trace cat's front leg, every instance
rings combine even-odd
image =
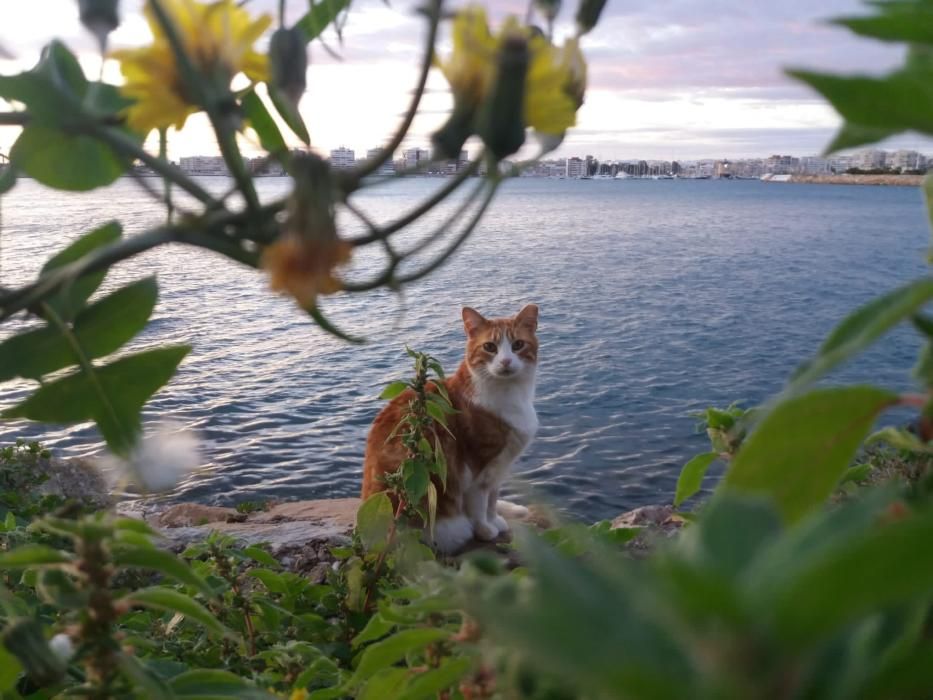
[[[499,532],[498,527],[487,518],[490,489],[474,486],[465,495],[464,504],[467,517],[472,525],[476,538],[487,541],[495,539]]]
[[[499,534],[510,532],[510,526],[506,519],[499,514],[497,510],[497,506],[499,491],[499,487],[495,486],[490,489],[488,495],[486,515],[486,521],[495,526]]]

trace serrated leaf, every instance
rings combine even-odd
[[[374,641],[383,637],[391,631],[397,624],[386,620],[380,613],[376,613],[371,617],[362,631],[353,638],[352,645],[355,648],[365,643]]]
[[[95,376],[100,389],[82,370],[44,385],[31,396],[1,414],[8,418],[20,418],[53,423],[72,423],[93,419],[97,424],[109,447],[117,454],[126,454],[133,445],[140,426],[139,412],[146,401],[171,378],[180,362],[190,350],[190,346],[169,346],[130,355],[96,369]]]
[[[55,269],[76,261],[96,249],[115,242],[121,237],[122,229],[118,222],[110,222],[82,236],[47,261],[41,270],[40,276]],[[105,278],[107,270],[84,275],[45,301],[65,320],[70,322],[84,306],[87,300],[97,289]]]
[[[134,337],[144,328],[156,304],[158,289],[154,276],[121,288],[91,305],[75,316],[72,331],[87,359],[97,359],[117,350]],[[70,342],[55,326],[50,326],[12,336],[0,344],[0,382],[16,377],[38,379],[52,372],[79,363]]]
[[[270,592],[284,595],[288,593],[288,587],[283,577],[278,573],[265,569],[251,569],[246,575],[258,579]]]
[[[854,386],[841,388],[821,389],[786,399],[765,416],[741,447],[723,479],[722,486],[728,490],[768,495],[786,519],[795,520],[824,503],[836,485],[881,411],[896,402],[897,396],[893,393],[872,387]]]
[[[674,506],[678,507],[686,500],[697,493],[700,489],[704,477],[709,467],[719,456],[717,452],[707,452],[695,456],[686,463],[680,472],[675,491]]]
[[[437,668],[431,669],[415,677],[404,691],[398,696],[398,700],[427,700],[437,697],[437,694],[456,685],[472,667],[473,663],[469,658],[447,658]]]
[[[188,596],[170,589],[159,587],[151,587],[129,593],[122,600],[130,604],[181,614],[187,618],[197,622],[209,630],[223,636],[235,638],[235,634],[224,626],[216,617],[199,603]]]
[[[858,309],[837,326],[822,345],[816,356],[802,366],[795,374],[791,382],[791,390],[810,384],[846,360],[862,351],[900,322],[914,314],[933,298],[933,279],[925,278],[907,284],[872,301]]]
[[[384,389],[380,395],[380,399],[389,400],[393,399],[406,390],[410,385],[404,381],[395,381],[390,384]]]
[[[386,545],[386,537],[393,520],[394,511],[390,500],[386,493],[380,492],[371,496],[362,503],[357,513],[357,529],[362,545],[367,552],[380,552]]]
[[[245,555],[264,566],[270,567],[274,569],[278,569],[281,568],[281,564],[268,552],[260,547],[254,546],[248,546],[242,550]]]
[[[403,630],[387,638],[368,647],[360,657],[360,661],[351,680],[352,684],[358,684],[368,679],[381,669],[394,665],[409,653],[423,649],[432,643],[446,639],[450,636],[447,631],[433,628],[419,628]]]
[[[125,546],[113,545],[112,550],[113,563],[120,567],[149,569],[163,574],[189,586],[209,598],[213,597],[215,593],[205,580],[198,575],[182,560],[172,553],[152,547]]]
[[[0,553],[0,569],[14,569],[53,566],[58,566],[73,563],[73,558],[66,553],[45,545],[33,544],[26,544],[4,552]]]

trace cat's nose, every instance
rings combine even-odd
[[[506,368],[510,366],[512,361],[511,358],[502,358],[501,363],[502,367]]]

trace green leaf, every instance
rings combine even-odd
[[[815,357],[798,370],[792,380],[791,388],[798,388],[813,382],[844,361],[862,351],[901,321],[913,315],[933,297],[933,279],[927,278],[912,282],[870,302],[846,318],[826,339]]]
[[[310,10],[299,19],[295,26],[304,36],[305,40],[309,43],[320,35],[338,16],[343,10],[349,7],[351,0],[319,0],[309,2]]]
[[[174,700],[174,695],[166,683],[154,673],[147,669],[138,659],[128,654],[122,653],[117,656],[117,663],[122,673],[137,689],[142,691],[147,700]]]
[[[22,666],[17,658],[12,654],[2,645],[0,645],[0,696],[6,697],[6,693],[12,689],[16,683],[22,671]]]
[[[246,91],[242,98],[242,106],[250,127],[256,132],[264,149],[271,154],[278,154],[287,153],[288,147],[274,120],[267,110],[265,105],[253,87]]]
[[[398,699],[400,692],[406,685],[411,674],[407,668],[388,667],[380,670],[371,677],[360,691],[354,695],[355,700],[384,700],[388,698]]]
[[[215,618],[212,613],[190,597],[171,589],[160,587],[151,587],[129,593],[123,600],[130,604],[182,614],[184,616],[199,623],[209,630],[223,636],[235,638],[235,634]]]
[[[887,606],[927,598],[933,586],[933,558],[918,554],[927,550],[933,534],[933,517],[928,513],[872,528],[859,538],[847,540],[840,546],[811,561],[809,566],[781,586],[770,612],[773,624],[784,639],[797,644],[811,644],[861,616],[873,614]]]
[[[415,677],[404,691],[398,696],[398,700],[428,700],[436,697],[438,693],[457,684],[472,667],[472,661],[467,658],[451,658],[445,660],[437,667]]]
[[[897,12],[888,12],[872,17],[844,17],[833,19],[832,23],[848,28],[856,34],[886,41],[926,44],[933,44],[933,6],[919,2],[899,5]],[[879,9],[884,9],[884,5],[879,5]]]
[[[249,700],[276,700],[274,696],[250,684],[238,676],[228,671],[213,669],[196,669],[179,674],[170,680],[169,684],[176,697],[191,700],[222,700],[228,698],[243,698]]]
[[[0,195],[6,194],[8,192],[15,186],[17,179],[17,170],[11,165],[4,167],[0,166]]]
[[[268,83],[266,83],[268,94],[273,105],[283,120],[289,127],[306,145],[310,145],[310,137],[303,119],[301,115],[289,99],[282,95],[276,87]]]
[[[353,638],[352,645],[355,648],[367,642],[374,641],[383,637],[391,631],[395,627],[395,623],[387,620],[378,612],[371,617],[362,631]]]
[[[872,464],[868,463],[853,466],[847,469],[840,480],[838,487],[849,483],[855,483],[863,481],[869,477],[874,468]]]
[[[815,390],[807,394],[789,398],[779,404],[766,416],[743,444],[724,477],[723,486],[736,491],[765,494],[771,497],[785,518],[795,520],[823,503],[833,490],[880,412],[897,401],[897,395],[872,387],[850,387]]]
[[[284,595],[288,593],[288,587],[282,575],[266,569],[251,569],[247,575],[253,578],[259,579],[270,592]]]
[[[447,468],[447,462],[445,452],[438,436],[435,436],[434,451],[434,471],[440,479],[442,486],[442,490],[446,492]]]
[[[58,125],[80,112],[80,104],[88,91],[88,83],[75,56],[57,39],[44,48],[40,61],[31,70],[15,75],[0,75],[0,98],[26,104],[33,123]]]
[[[242,550],[245,555],[264,566],[270,567],[276,569],[281,568],[281,564],[268,552],[260,547],[256,546],[248,546]]]
[[[171,378],[180,362],[190,350],[190,346],[171,346],[129,355],[97,369],[95,373],[103,398],[91,379],[82,370],[44,385],[30,397],[0,414],[7,418],[25,418],[36,421],[58,423],[73,423],[91,419],[95,421],[109,447],[118,454],[126,454],[133,445],[140,426],[139,412],[146,401]]]
[[[393,665],[405,657],[409,653],[420,650],[435,642],[443,640],[449,637],[449,633],[444,630],[433,628],[419,628],[403,630],[379,642],[374,643],[363,652],[351,682],[357,684],[366,680],[382,669]]]
[[[371,496],[361,504],[357,514],[357,529],[362,545],[367,552],[380,552],[386,545],[386,537],[393,520],[394,513],[391,501],[385,492],[379,492]]]
[[[707,452],[695,456],[685,464],[681,471],[677,482],[674,501],[675,508],[698,492],[700,488],[707,469],[719,457],[717,452]]]
[[[155,306],[158,290],[155,278],[150,277],[122,288],[96,302],[78,314],[74,321],[73,332],[86,357],[92,359],[108,355],[121,347],[144,328]],[[15,376],[34,379],[79,362],[68,339],[54,325],[13,336],[0,344],[0,381],[5,381]]]
[[[380,399],[389,400],[394,399],[408,388],[409,384],[404,381],[395,381],[390,384],[384,389],[380,395]]]
[[[425,405],[426,411],[432,418],[443,426],[447,426],[447,420],[445,412],[441,406],[434,402],[428,401]]]
[[[800,70],[787,71],[789,75],[808,84],[827,99],[847,122],[860,128],[899,131],[911,130],[933,135],[933,89],[928,72],[918,69],[903,69],[881,78],[859,76],[845,77]]]
[[[882,129],[865,127],[850,123],[846,123],[840,129],[824,152],[827,155],[839,151],[879,142],[897,134],[897,130]]]
[[[191,587],[209,598],[214,597],[215,593],[208,583],[198,575],[181,559],[172,553],[152,547],[130,547],[115,545],[112,552],[113,562],[120,567],[149,569],[159,572]]]
[[[866,440],[866,444],[872,444],[880,442],[884,442],[895,448],[920,453],[933,454],[933,445],[924,442],[915,434],[909,431],[889,426],[878,431],[869,436]]]
[[[26,544],[5,552],[0,553],[0,569],[14,569],[53,566],[73,563],[73,558],[66,553],[44,545],[34,544]]]
[[[95,250],[119,240],[122,230],[119,222],[110,222],[82,236],[47,261],[41,271],[43,275],[51,271],[76,261]],[[62,319],[69,321],[84,307],[87,300],[97,289],[105,278],[107,270],[84,275],[46,300]]]
[[[421,463],[410,460],[406,460],[405,476],[404,481],[404,487],[408,501],[413,504],[418,504],[425,496],[429,482],[429,474],[427,468]]]

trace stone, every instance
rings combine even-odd
[[[96,508],[106,508],[113,504],[108,482],[90,459],[61,459],[53,458],[39,458],[35,463],[36,470],[48,477],[36,490],[42,495],[54,495],[80,502],[85,505]]]
[[[247,519],[246,514],[238,513],[235,509],[195,503],[181,503],[169,507],[155,517],[155,524],[161,528],[170,528],[200,526],[214,523],[241,522]]]
[[[650,505],[633,509],[616,517],[611,524],[611,529],[626,528],[641,528],[641,532],[634,538],[625,544],[625,548],[630,554],[636,557],[645,557],[653,551],[659,541],[673,537],[681,530],[685,521],[683,517],[679,516],[672,505]]]

